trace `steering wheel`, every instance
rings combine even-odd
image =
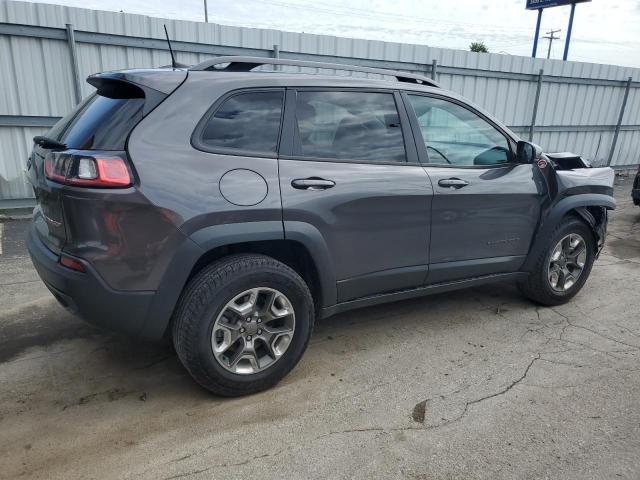
[[[426,145],[426,148],[435,151],[440,156],[449,164],[451,164],[451,162],[446,155],[436,148],[428,145]]]

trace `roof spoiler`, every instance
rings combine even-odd
[[[99,73],[88,76],[86,81],[97,89],[99,94],[110,98],[146,98],[143,113],[145,115],[158,105],[184,81],[187,75],[185,70],[169,70],[128,70]]]

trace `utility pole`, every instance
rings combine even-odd
[[[207,4],[207,0],[204,0],[204,9],[205,23],[208,23],[208,17]]]
[[[550,57],[551,49],[553,40],[558,39],[560,39],[560,37],[555,37],[554,34],[561,31],[561,29],[556,29],[558,30],[552,30],[548,32],[545,32],[548,34],[542,38],[550,40],[549,41],[548,52],[547,59],[551,58]]]

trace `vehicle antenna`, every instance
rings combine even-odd
[[[175,59],[174,53],[172,49],[171,43],[169,37],[167,29],[166,24],[164,24],[164,29],[169,49],[171,57],[171,64],[173,69],[177,68],[177,63]]]

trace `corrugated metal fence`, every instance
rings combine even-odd
[[[493,54],[482,54],[423,46],[244,28],[49,5],[0,0],[0,208],[29,204],[32,194],[22,175],[33,136],[42,133],[93,89],[82,79],[94,72],[116,69],[165,65],[170,62],[162,24],[167,26],[180,62],[193,64],[215,55],[247,55],[345,63],[401,70],[431,75],[445,88],[462,94],[499,118],[524,138],[530,138],[548,151],[570,150],[582,154],[597,164],[626,167],[640,163],[640,69]]]

